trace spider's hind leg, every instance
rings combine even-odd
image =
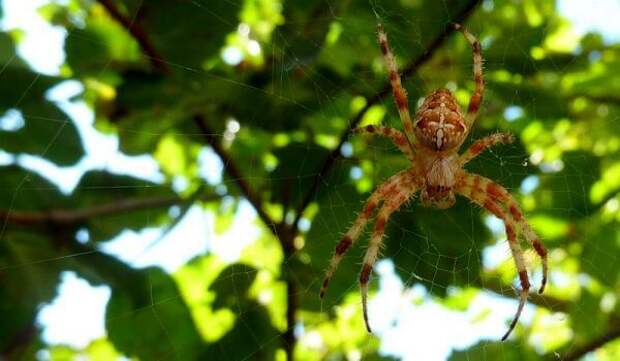
[[[487,183],[486,187],[489,195],[506,207],[511,217],[517,224],[520,231],[536,252],[541,260],[543,271],[541,285],[538,292],[543,294],[548,278],[548,253],[539,238],[526,220],[517,202],[511,194],[503,187],[490,180],[483,178]]]
[[[394,191],[398,188],[400,184],[406,183],[411,174],[407,171],[402,171],[391,177],[378,187],[371,195],[368,199],[362,211],[357,217],[353,224],[335,247],[334,253],[326,270],[319,296],[323,298],[331,279],[344,255],[357,240],[365,228],[368,221],[372,216],[373,212],[380,202],[390,197]]]
[[[456,191],[480,206],[486,209],[491,213],[503,221],[505,228],[510,248],[517,270],[521,286],[518,308],[509,328],[502,338],[502,341],[506,340],[514,329],[519,319],[528,296],[530,285],[524,258],[523,253],[516,236],[516,230],[520,225],[514,218],[512,212],[506,212],[499,201],[496,199],[497,191],[494,187],[499,185],[481,176],[473,174],[466,174],[463,180],[456,186]]]
[[[374,230],[365,255],[362,268],[359,279],[362,302],[364,320],[368,332],[372,332],[369,322],[368,315],[367,301],[368,285],[373,266],[378,256],[378,253],[383,243],[383,238],[387,222],[392,213],[399,209],[418,189],[414,184],[402,184],[389,200],[387,198],[385,203],[379,211],[376,218]]]

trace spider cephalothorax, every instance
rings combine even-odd
[[[435,90],[426,98],[411,122],[407,98],[383,27],[379,25],[378,38],[388,72],[396,104],[405,132],[386,127],[372,125],[355,129],[356,133],[375,134],[388,137],[410,160],[411,166],[388,179],[373,192],[352,226],[337,245],[327,270],[320,293],[322,298],[334,272],[345,253],[360,236],[373,213],[378,208],[374,228],[364,260],[359,279],[362,298],[363,313],[366,326],[370,333],[367,308],[367,289],[370,276],[382,242],[386,224],[390,216],[419,191],[422,204],[446,209],[455,203],[455,193],[467,198],[503,221],[511,252],[517,268],[521,288],[517,312],[502,340],[506,339],[514,328],[525,304],[530,286],[522,250],[517,238],[518,233],[530,243],[542,260],[543,278],[539,292],[543,292],[547,277],[547,251],[527,222],[517,202],[505,188],[489,179],[466,171],[463,166],[486,149],[495,144],[512,142],[512,135],[504,133],[496,133],[476,141],[461,155],[458,151],[475,120],[482,100],[484,85],[482,70],[482,58],[480,44],[476,38],[458,24],[454,27],[461,30],[472,47],[475,89],[465,114],[461,111],[455,98],[448,89]]]

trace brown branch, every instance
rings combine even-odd
[[[148,58],[153,68],[164,74],[169,74],[169,69],[167,65],[152,43],[148,35],[141,26],[135,23],[134,19],[130,19],[120,12],[112,0],[97,0],[106,10],[110,16],[125,28],[134,38],[138,43],[142,51]]]
[[[276,236],[283,242],[284,238],[282,232],[282,228],[281,224],[272,219],[267,213],[263,206],[261,198],[251,187],[243,175],[236,163],[222,146],[215,135],[216,134],[207,123],[203,115],[198,114],[193,117],[194,121],[200,130],[202,136],[208,144],[218,156],[224,165],[224,170],[232,179],[236,183],[244,197],[248,200],[255,210],[259,217],[272,232]]]
[[[294,235],[291,228],[283,222],[277,222],[268,215],[263,205],[261,197],[252,188],[243,176],[241,171],[233,160],[220,143],[214,132],[207,123],[203,115],[194,115],[194,121],[200,130],[202,135],[206,142],[218,156],[224,165],[224,169],[228,176],[232,178],[239,188],[244,197],[248,200],[255,210],[262,221],[271,231],[278,240],[283,251],[285,260],[291,259],[295,251],[293,243]],[[296,318],[298,306],[297,284],[290,272],[284,263],[283,268],[283,277],[286,283],[286,329],[281,336],[282,343],[287,357],[286,359],[290,361],[294,360],[294,352],[297,341],[294,331],[295,331]]]
[[[298,230],[298,225],[303,213],[319,190],[322,179],[329,173],[341,155],[341,151],[342,147],[347,140],[351,129],[355,128],[369,109],[374,105],[380,102],[391,90],[391,86],[388,81],[382,88],[382,89],[367,99],[365,106],[354,116],[350,119],[348,127],[343,133],[337,146],[327,157],[314,179],[312,184],[309,189],[305,194],[302,201],[297,209],[296,216],[292,226],[294,230]],[[406,66],[401,73],[401,77],[403,81],[413,74],[424,64],[431,59],[433,55],[441,46],[451,34],[456,31],[451,24],[444,28],[427,47],[424,52]],[[467,19],[481,2],[481,0],[471,0],[449,23],[464,23]]]
[[[120,213],[146,209],[170,206],[187,202],[189,200],[176,196],[163,196],[161,197],[124,199],[111,203],[78,209],[54,209],[44,212],[36,212],[5,210],[0,210],[0,218],[12,223],[22,225],[32,225],[44,223],[49,223],[67,225],[83,222],[93,218],[105,216],[116,215]],[[207,201],[221,198],[216,195],[207,195],[198,198]]]
[[[539,294],[536,292],[531,292],[528,297],[528,302],[537,306],[545,308],[553,312],[568,312],[569,308],[568,302],[545,294]],[[483,290],[490,291],[504,297],[515,297],[516,294],[513,287],[505,284],[495,277],[488,279],[484,279],[476,283],[476,286]]]
[[[603,335],[579,347],[578,347],[562,356],[558,357],[556,353],[547,356],[547,360],[572,361],[578,360],[583,356],[595,350],[616,339],[620,338],[620,325],[615,325],[615,326],[606,331]]]
[[[295,329],[297,309],[299,308],[299,301],[297,295],[297,284],[290,274],[286,278],[287,301],[286,318],[287,324],[286,322],[287,327],[282,336],[285,350],[287,356],[286,360],[294,360],[294,353],[297,340],[295,333]]]
[[[33,339],[37,334],[37,327],[34,319],[32,319],[22,330],[15,334],[13,336],[3,350],[0,351],[0,360],[18,359],[22,359],[24,352]]]

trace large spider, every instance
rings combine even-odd
[[[456,30],[461,30],[472,49],[475,90],[470,100],[466,115],[462,113],[452,93],[446,89],[438,89],[425,98],[413,121],[410,117],[406,92],[402,86],[400,76],[383,27],[378,24],[378,39],[388,73],[395,101],[405,132],[388,127],[369,125],[365,127],[354,129],[355,133],[374,134],[390,138],[411,162],[411,166],[386,180],[371,195],[352,226],[336,246],[334,254],[327,269],[320,293],[322,299],[331,278],[344,254],[360,236],[375,209],[383,201],[377,213],[374,228],[359,277],[365,325],[368,331],[372,332],[368,321],[367,302],[367,292],[370,275],[382,243],[385,226],[391,214],[397,210],[416,193],[420,191],[422,204],[443,209],[451,207],[455,201],[455,193],[463,196],[485,209],[503,221],[509,244],[518,272],[521,288],[518,309],[502,340],[507,339],[517,323],[527,298],[530,285],[524,260],[523,252],[517,239],[517,230],[530,243],[542,260],[543,276],[539,293],[543,292],[547,278],[547,251],[527,222],[517,202],[504,187],[485,177],[467,172],[463,166],[486,149],[496,144],[513,142],[513,137],[506,133],[493,134],[478,140],[461,155],[457,152],[467,136],[475,120],[482,101],[484,85],[480,42],[462,26],[455,24]]]

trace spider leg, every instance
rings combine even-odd
[[[482,177],[475,175],[468,174],[465,178],[456,188],[456,192],[464,196],[480,206],[486,209],[504,222],[506,233],[511,251],[519,276],[521,288],[518,307],[515,315],[507,331],[502,338],[502,341],[506,340],[515,327],[519,319],[525,304],[530,286],[524,259],[523,254],[516,236],[516,226],[512,217],[507,214],[498,202],[491,197],[487,195],[486,191],[480,186],[484,184]]]
[[[399,184],[398,187],[390,197],[386,199],[385,203],[378,212],[375,222],[374,230],[370,240],[368,248],[365,255],[359,279],[363,310],[363,315],[366,327],[368,332],[372,332],[369,322],[368,316],[367,301],[368,285],[373,266],[377,258],[379,250],[383,242],[383,237],[386,223],[393,212],[399,209],[401,205],[407,201],[419,188],[413,184]]]
[[[517,202],[511,194],[504,187],[485,177],[474,175],[469,176],[480,177],[480,188],[486,190],[486,194],[494,200],[505,206],[511,217],[518,225],[520,231],[534,249],[541,260],[543,271],[541,285],[538,292],[543,293],[547,282],[548,274],[548,252],[542,243],[540,239],[533,230],[526,220]]]
[[[402,171],[391,177],[382,184],[371,194],[362,210],[357,217],[353,224],[335,247],[334,253],[326,270],[325,275],[320,292],[320,298],[324,297],[326,291],[330,281],[344,255],[357,240],[365,228],[368,221],[372,216],[374,210],[380,202],[384,200],[394,192],[401,183],[406,183],[411,174],[409,171]]]
[[[388,39],[382,24],[378,24],[378,40],[383,56],[384,62],[389,74],[389,78],[391,85],[395,102],[397,106],[400,118],[403,123],[405,134],[411,148],[415,150],[417,143],[413,129],[413,125],[410,114],[406,90],[402,86],[401,80],[394,57],[389,47]]]
[[[487,136],[483,138],[476,140],[460,157],[460,164],[464,165],[465,164],[480,154],[485,150],[490,147],[497,144],[508,144],[514,142],[514,137],[509,133],[496,133]]]
[[[414,155],[411,149],[408,144],[407,138],[403,133],[396,129],[382,126],[370,125],[366,125],[368,126],[353,129],[352,132],[359,134],[375,134],[380,136],[384,136],[390,138],[395,146],[402,152],[411,160],[413,161]]]
[[[483,98],[484,86],[482,63],[483,63],[481,47],[480,43],[477,38],[470,33],[466,28],[458,24],[455,24],[455,28],[461,31],[471,46],[473,54],[473,69],[475,84],[475,90],[471,97],[466,116],[465,117],[465,122],[467,129],[471,129],[472,126],[477,116]]]

